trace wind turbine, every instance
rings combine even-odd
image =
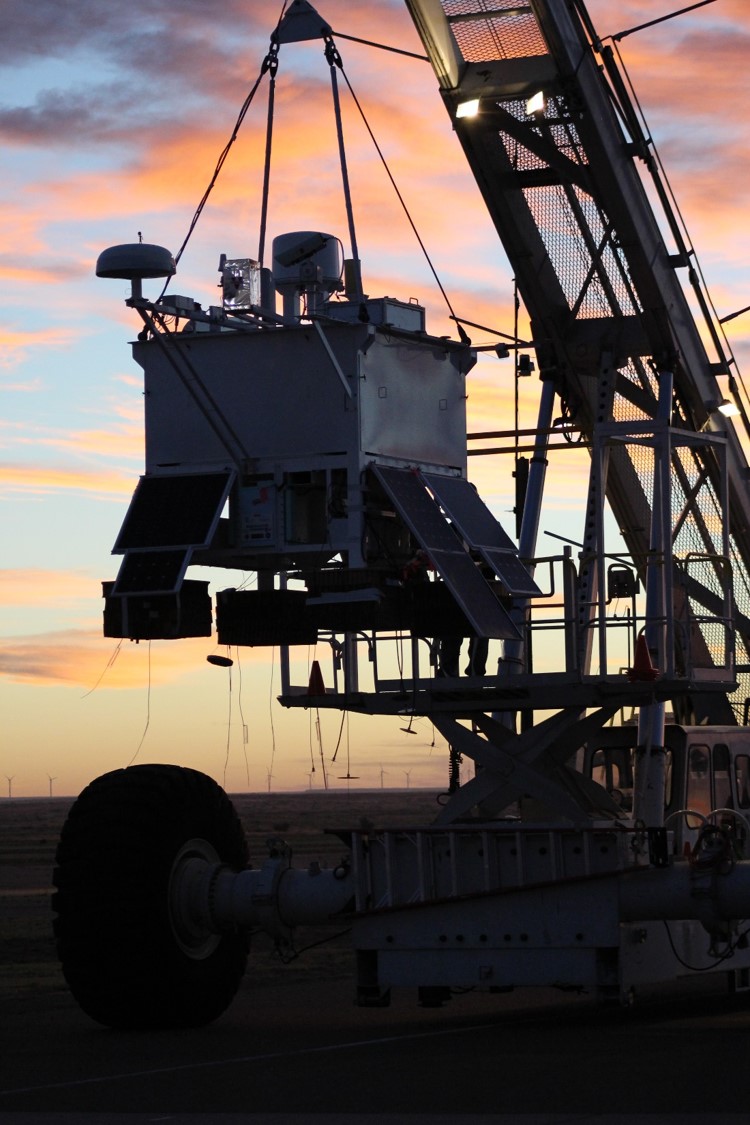
[[[49,782],[49,797],[51,798],[53,794],[52,790],[53,788],[53,782],[58,778],[48,775],[47,774]]]
[[[12,782],[15,776],[15,775],[10,776],[6,775],[5,776],[8,783],[8,798],[10,799],[12,796]]]

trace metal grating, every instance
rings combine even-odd
[[[524,195],[570,308],[575,309],[578,319],[630,315],[637,311],[626,262],[622,251],[613,245],[612,231],[605,231],[605,221],[593,199],[577,187],[555,184],[524,188]]]
[[[553,183],[525,186],[524,194],[570,307],[582,319],[604,316],[634,314],[639,307],[626,258],[606,217],[592,196],[573,183]],[[576,165],[585,166],[587,162],[574,121],[569,115],[565,101],[559,97],[549,99],[545,116],[535,125],[530,123],[524,99],[502,101],[502,108],[527,126],[530,133],[539,138]],[[523,175],[547,171],[556,179],[560,178],[538,152],[534,152],[512,135],[501,132],[498,137],[523,184]]]
[[[625,421],[645,420],[654,416],[656,408],[656,402],[658,390],[656,377],[648,364],[648,357],[632,357],[627,364],[619,369],[620,374],[638,390],[646,393],[651,401],[648,409],[643,408],[622,393],[616,393],[613,405],[613,420],[620,422]]]
[[[442,0],[444,10],[464,59],[468,62],[476,62],[544,55],[548,53],[546,44],[531,6],[511,0]]]

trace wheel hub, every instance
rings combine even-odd
[[[215,951],[221,939],[211,922],[211,907],[212,889],[216,874],[221,866],[220,858],[212,845],[204,839],[191,839],[183,845],[175,858],[170,875],[168,894],[169,917],[172,930],[179,947],[190,958],[202,961]]]

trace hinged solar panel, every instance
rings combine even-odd
[[[417,471],[373,464],[372,471],[392,501],[401,518],[425,551],[477,635],[507,639],[519,637],[518,630],[495,596],[476,565],[467,552],[457,534],[447,522]],[[439,636],[439,621],[434,632]]]
[[[476,550],[501,581],[508,594],[515,596],[537,596],[542,593],[540,589],[520,559],[514,543],[484,503],[473,486],[464,478],[446,477],[431,473],[421,473],[420,475],[445,513],[462,537],[472,549]]]
[[[139,550],[153,550],[161,548],[194,547],[207,546],[214,535],[222,510],[235,476],[234,469],[215,472],[143,476],[138,483],[112,553]]]
[[[170,550],[127,551],[121,565],[111,595],[171,593],[177,591],[181,585],[192,554],[192,547]]]

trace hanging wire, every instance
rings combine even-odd
[[[149,728],[150,722],[151,688],[152,684],[151,665],[151,639],[148,642],[148,664],[147,687],[147,695],[146,718],[144,729],[139,743],[132,757],[128,763],[126,768],[132,766],[138,756],[143,745]]]
[[[86,698],[98,688],[106,674],[114,665],[120,653],[123,643],[124,638],[121,638],[115,647],[99,677],[92,687],[81,696],[82,699]]]
[[[320,717],[320,711],[316,707],[315,714],[314,727],[318,744],[323,779],[324,789],[328,790],[328,780],[325,762]]]
[[[270,773],[272,774],[275,757],[276,749],[275,731],[273,715],[273,686],[276,648],[273,645],[271,655],[271,672],[269,688],[269,712],[271,736],[271,756]]]
[[[227,730],[225,757],[223,772],[223,786],[226,790],[226,776],[230,751],[231,732],[232,724],[232,669],[230,665],[227,670],[228,672],[228,707]],[[228,656],[230,650],[228,648]]]
[[[340,747],[342,738],[342,734],[344,727],[344,723],[347,716],[347,712],[343,710],[341,722],[337,738],[335,749],[331,759],[331,763],[335,763]],[[348,740],[348,733],[347,735],[347,742]]]
[[[244,760],[246,772],[246,782],[249,790],[250,784],[249,764],[248,755],[248,727],[244,715],[242,701],[242,667],[240,657],[241,648],[237,645],[236,652],[236,658],[238,673],[238,708],[241,722]]]

